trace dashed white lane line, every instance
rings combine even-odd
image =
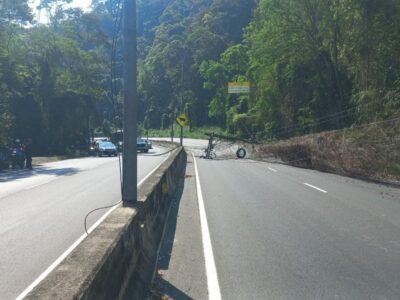
[[[208,291],[208,298],[211,300],[220,300],[221,296],[216,267],[213,253],[211,240],[209,230],[205,208],[201,188],[198,171],[197,164],[194,154],[192,153],[194,164],[196,179],[196,184],[197,194],[200,216],[202,239],[205,260],[206,268],[207,281]]]
[[[277,170],[272,168],[268,167],[269,170],[273,172],[279,172]]]
[[[306,183],[303,184],[305,185],[319,191],[323,193],[328,193],[328,192],[322,189],[310,184]]]
[[[66,258],[88,235],[85,233],[72,245],[59,257],[41,274],[15,299],[17,300],[22,300],[42,281]],[[104,219],[114,211],[119,205],[117,204],[110,209],[94,224],[87,230],[89,234],[104,221]],[[136,185],[139,187],[159,168],[165,160],[164,160],[159,164]]]

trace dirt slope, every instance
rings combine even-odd
[[[372,180],[390,182],[400,183],[400,118],[371,124],[364,126],[356,127],[293,138],[289,140],[270,144],[257,145],[253,147],[252,156],[257,159],[272,161],[276,161],[300,167],[304,167]]]

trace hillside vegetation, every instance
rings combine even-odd
[[[137,0],[138,32],[138,81],[139,119],[145,129],[164,129],[170,127],[178,113],[185,112],[195,127],[218,126],[227,132],[245,138],[255,138],[260,141],[276,141],[306,134],[351,127],[393,118],[400,111],[400,2],[396,0],[189,0]],[[42,0],[40,6],[49,17],[49,24],[35,23],[28,0],[5,0],[0,7],[0,143],[9,144],[14,138],[33,139],[36,153],[64,153],[71,147],[86,147],[90,134],[97,130],[108,135],[122,124],[122,98],[121,9],[122,1],[96,0],[90,12],[64,7],[65,0]],[[234,81],[250,81],[252,92],[248,95],[228,94],[227,83]]]
[[[394,119],[372,123],[362,126],[356,126],[349,128],[314,134],[310,134],[275,143],[254,146],[251,155],[255,158],[272,162],[277,162],[300,167],[308,168],[376,181],[400,184],[400,116]],[[249,149],[253,148],[248,145]]]

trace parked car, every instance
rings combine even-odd
[[[150,150],[148,149],[150,149],[148,144],[146,140],[141,138],[137,138],[137,151],[143,152],[146,153]]]
[[[89,155],[93,156],[97,156],[98,154],[98,152],[99,144],[105,142],[110,142],[109,138],[105,137],[96,137],[91,141],[89,151]]]
[[[113,143],[109,142],[99,142],[98,144],[97,142],[94,149],[96,157],[97,156],[105,156],[105,155],[109,156],[114,155],[112,156],[117,156],[118,150],[117,152],[117,148]]]
[[[103,142],[107,142],[111,140],[107,137],[94,137],[93,140],[94,143],[98,142],[96,143]]]

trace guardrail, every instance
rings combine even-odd
[[[182,186],[186,162],[186,154],[182,147],[173,150],[169,157],[160,167],[138,190],[138,204],[132,207],[120,207],[116,209],[59,265],[37,286],[27,295],[26,299],[64,299],[144,299],[151,282],[157,256],[157,252],[168,211],[171,201]]]

